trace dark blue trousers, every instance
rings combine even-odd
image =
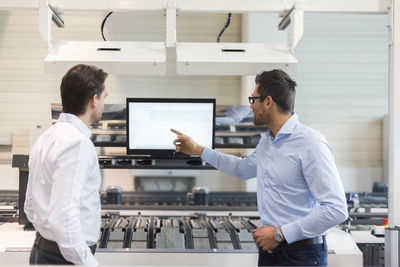
[[[296,250],[291,250],[287,248],[287,244],[283,243],[278,248],[274,249],[272,253],[263,251],[259,248],[259,255],[258,266],[322,266],[327,266],[327,247],[326,243],[322,244],[310,245],[302,249]]]
[[[39,248],[35,245],[32,248],[29,260],[30,265],[37,265],[41,264],[50,265],[48,264],[55,265],[60,265],[58,264],[67,265],[72,265],[74,264],[64,259],[64,257],[60,254],[59,254],[48,252]]]

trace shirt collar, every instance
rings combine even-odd
[[[280,129],[277,134],[275,138],[274,139],[270,131],[268,130],[267,134],[268,134],[272,141],[277,141],[282,138],[286,136],[291,135],[294,131],[295,128],[298,123],[298,115],[295,113],[292,114],[292,115],[284,124]]]
[[[75,115],[68,113],[61,113],[58,120],[60,122],[66,122],[70,123],[74,126],[83,134],[88,138],[90,138],[91,132],[87,125],[79,118]]]

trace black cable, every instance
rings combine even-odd
[[[108,18],[113,12],[111,12],[113,11],[109,12],[103,20],[101,26],[101,32],[103,40],[106,41],[105,37],[104,36],[103,31],[105,23]]]
[[[221,42],[220,41],[220,39],[226,28],[229,26],[232,14],[233,13],[228,13],[228,15],[227,19],[223,28],[220,32],[216,40],[217,43]]]

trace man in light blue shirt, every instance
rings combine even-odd
[[[253,154],[245,158],[238,157],[218,152],[200,145],[195,142],[189,137],[176,130],[170,129],[178,135],[175,141],[176,151],[194,155],[199,155],[210,164],[221,171],[246,180],[257,176],[257,193],[258,207],[262,226],[253,231],[253,236],[260,248],[259,253],[259,266],[288,265],[302,265],[323,266],[327,264],[327,249],[325,236],[328,229],[344,221],[348,217],[345,195],[339,174],[335,163],[333,150],[322,135],[318,132],[300,123],[297,116],[294,112],[295,88],[296,84],[283,70],[274,70],[262,73],[256,76],[256,86],[252,95],[249,99],[254,115],[253,121],[255,125],[266,125],[269,130],[262,137]]]

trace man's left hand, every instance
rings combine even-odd
[[[272,226],[267,226],[265,225],[252,230],[253,236],[253,238],[257,244],[261,247],[263,251],[266,251],[271,250],[277,247],[280,243],[275,240],[274,237],[275,232],[276,228]]]

